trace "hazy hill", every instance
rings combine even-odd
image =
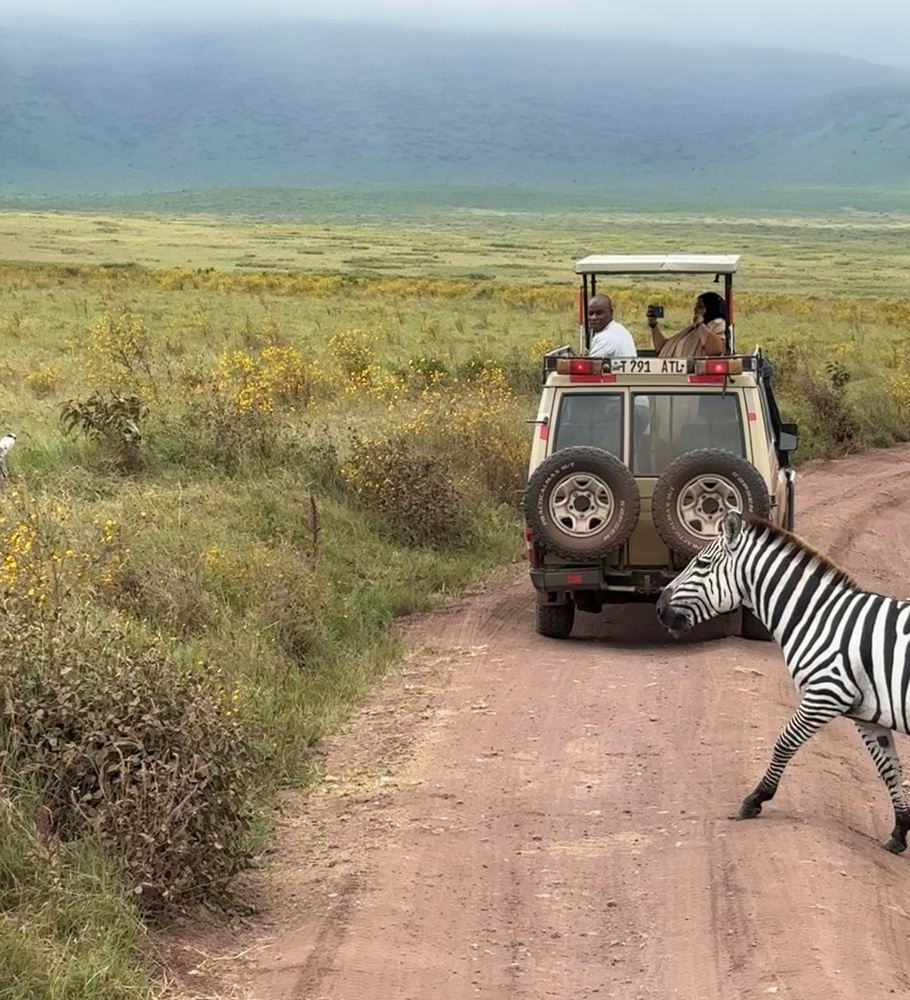
[[[745,196],[751,185],[908,187],[910,172],[910,75],[843,57],[763,50],[705,52],[622,42],[512,38],[316,25],[283,26],[204,31],[160,28],[91,36],[15,26],[0,33],[0,194],[131,192],[232,186],[489,185],[573,191],[654,184],[665,190],[737,184]]]

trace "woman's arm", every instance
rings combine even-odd
[[[706,356],[719,356],[724,354],[726,349],[726,341],[723,333],[717,332],[716,321],[713,321],[708,325],[701,323],[694,327],[698,333],[700,345]]]
[[[659,352],[667,341],[667,339],[662,332],[657,321],[649,319],[648,324],[651,330],[652,341],[655,351]]]

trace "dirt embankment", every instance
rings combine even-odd
[[[581,998],[720,1000],[773,996],[795,1000],[872,1000],[910,994],[910,857],[892,857],[879,846],[890,830],[890,804],[852,725],[840,719],[802,750],[760,820],[737,824],[728,818],[762,772],[777,733],[796,703],[776,646],[736,640],[672,643],[657,631],[649,608],[617,611],[613,622],[581,614],[576,639],[561,643],[534,635],[532,592],[522,569],[500,576],[475,595],[406,626],[413,656],[326,750],[327,779],[318,794],[287,796],[275,852],[266,868],[246,880],[262,911],[252,919],[187,935],[169,947],[186,994],[277,1000],[423,1000]],[[805,468],[798,482],[800,532],[872,588],[910,597],[910,447]]]

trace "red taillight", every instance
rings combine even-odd
[[[532,567],[538,567],[540,563],[540,557],[535,544],[535,538],[533,530],[529,525],[525,524],[524,529],[524,535],[526,551],[525,557],[529,562]]]
[[[603,359],[599,358],[559,358],[557,361],[557,373],[561,374],[578,375],[586,375],[601,374],[603,371]]]
[[[704,362],[704,369],[703,374],[728,374],[729,370],[728,361],[724,359],[719,360],[708,360]]]
[[[583,580],[582,574],[576,573],[568,573],[566,579],[566,583],[569,585],[578,585],[582,584]]]
[[[743,370],[742,358],[709,358],[696,360],[694,370],[696,375],[717,375],[728,376],[741,374]]]
[[[742,374],[743,370],[743,363],[741,358],[710,358],[708,359],[696,359],[694,369],[695,374],[689,376],[687,381],[691,384],[721,384],[731,376]]]
[[[542,423],[539,427],[539,439],[542,441],[547,441],[549,438],[549,430],[548,425]]]

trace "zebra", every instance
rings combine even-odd
[[[732,511],[724,515],[718,537],[704,548],[664,590],[657,603],[658,620],[674,637],[711,618],[742,607],[752,611],[778,642],[800,698],[799,706],[777,738],[769,766],[753,791],[743,801],[737,818],[757,818],[764,803],[773,798],[787,764],[806,741],[828,722],[841,715],[853,720],[893,803],[895,826],[884,848],[896,854],[906,851],[910,809],[901,782],[901,767],[892,731],[910,733],[910,603],[863,590],[846,573],[795,536],[764,521]]]

